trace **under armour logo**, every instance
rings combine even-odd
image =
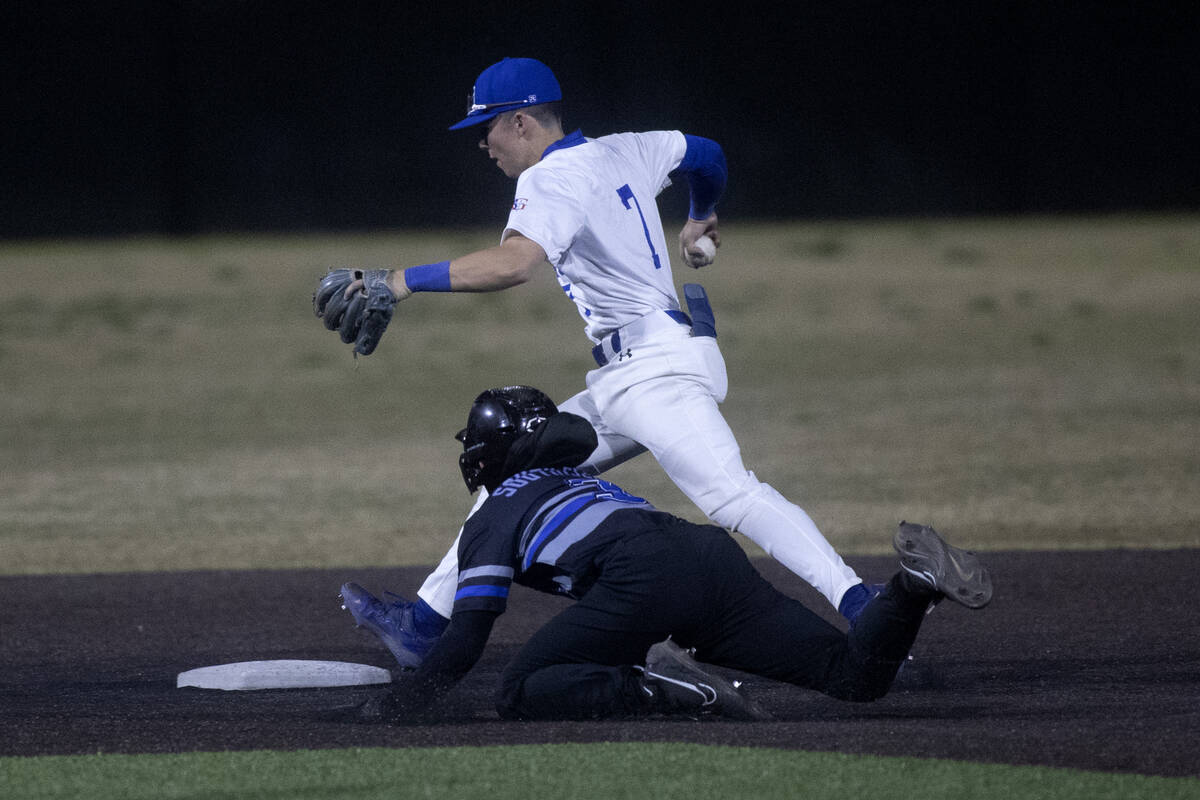
[[[617,359],[618,361],[622,361],[628,358],[633,358],[632,350],[628,348],[622,352],[618,354]]]

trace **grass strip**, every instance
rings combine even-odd
[[[1200,780],[935,760],[666,743],[601,743],[468,748],[213,752],[157,755],[103,755],[0,758],[0,794],[13,799],[74,798],[137,800],[141,798],[307,798],[367,800],[371,798],[473,796],[527,799],[533,795],[614,800],[625,798],[685,799],[920,796],[924,800],[1005,798],[1069,800],[1118,800],[1200,798]]]

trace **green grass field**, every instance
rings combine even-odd
[[[444,551],[471,502],[457,475],[455,433],[479,389],[512,382],[534,383],[561,400],[580,390],[591,362],[581,323],[549,273],[533,284],[497,295],[419,296],[404,303],[376,355],[358,360],[311,315],[314,283],[332,266],[392,266],[433,261],[493,242],[496,231],[343,236],[209,237],[0,245],[0,427],[0,574],[219,568],[433,564]],[[846,554],[884,552],[899,518],[928,521],[975,549],[1200,547],[1200,217],[1179,216],[726,225],[717,265],[676,279],[703,281],[713,301],[732,386],[725,410],[751,469],[808,510],[832,542]],[[647,457],[616,469],[614,477],[661,507],[697,519],[697,513]],[[105,758],[67,762],[90,781],[128,762]],[[1012,773],[999,768],[974,779],[1017,796],[1076,796],[1014,792]],[[20,781],[51,761],[0,761],[4,781]],[[759,754],[765,773],[787,771],[797,753]],[[858,758],[880,777],[864,794],[888,785],[889,761]],[[969,768],[928,765],[951,788]],[[1036,778],[1062,790],[1079,778]],[[152,774],[165,760],[132,759]],[[1132,788],[1119,796],[1174,796]],[[245,783],[243,796],[270,794]],[[532,762],[509,755],[518,772]]]
[[[698,800],[875,797],[919,797],[931,800],[1015,800],[1129,800],[1134,797],[1173,800],[1200,797],[1200,782],[1182,779],[1091,773],[1081,771],[894,758],[869,759],[838,754],[658,743],[608,743],[474,748],[206,753],[157,756],[90,756],[0,760],[0,788],[11,785],[24,791],[6,796],[34,800],[86,797],[90,800],[164,800],[199,797],[346,800],[471,797],[520,800],[541,796],[606,800]]]
[[[440,556],[471,501],[457,476],[455,432],[479,389],[511,382],[535,383],[562,400],[579,390],[591,360],[581,324],[551,276],[500,295],[421,295],[404,304],[378,353],[359,360],[312,316],[310,296],[328,266],[420,263],[489,243],[494,235],[445,234],[160,240],[0,245],[0,374],[3,380],[0,530],[4,573],[433,563]],[[1181,217],[729,226],[717,265],[676,279],[701,279],[712,296],[732,384],[725,410],[752,470],[806,508],[843,553],[882,552],[891,526],[900,518],[927,520],[980,548],[1158,547],[1199,545],[1200,495],[1200,218]],[[666,509],[696,514],[649,458],[618,468],[616,476]]]

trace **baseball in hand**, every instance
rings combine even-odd
[[[694,268],[699,268],[709,265],[714,262],[716,251],[716,246],[710,237],[705,235],[698,238],[686,251],[687,263]]]

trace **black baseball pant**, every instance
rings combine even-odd
[[[531,637],[503,672],[496,706],[502,718],[583,719],[645,711],[637,670],[651,645],[670,636],[683,648],[695,647],[697,660],[795,684],[849,701],[869,701],[887,693],[920,628],[930,597],[905,591],[898,576],[865,608],[848,635],[775,588],[758,573],[733,538],[721,528],[690,523],[663,513],[647,514],[599,559],[602,573],[580,601],[564,610]],[[604,524],[629,524],[629,515],[617,515]]]

